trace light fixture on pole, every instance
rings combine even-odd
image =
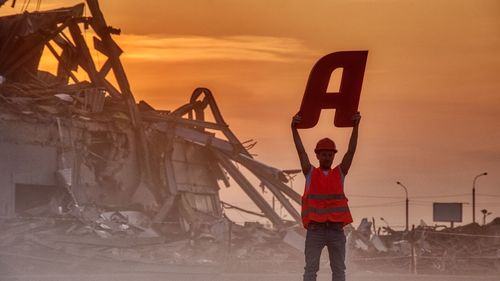
[[[408,192],[406,186],[405,186],[399,181],[395,182],[402,187],[404,188],[406,196],[406,222],[405,231],[408,231],[409,229],[409,205]]]
[[[475,176],[475,177],[473,181],[472,196],[472,215],[473,223],[475,223],[476,222],[475,217],[475,185],[477,178],[482,177],[480,176],[485,176],[489,173],[485,172]]]
[[[492,214],[492,212],[488,212],[488,210],[486,209],[482,209],[481,211],[483,215],[483,221],[482,225],[485,225],[486,223],[486,217]]]

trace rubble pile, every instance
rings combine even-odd
[[[226,241],[218,241],[216,237],[205,234],[186,236],[174,240],[157,234],[150,229],[138,226],[131,222],[124,221],[121,213],[110,214],[121,218],[102,222],[108,219],[100,219],[94,224],[85,223],[67,218],[34,218],[3,220],[0,232],[0,249],[5,253],[31,253],[41,249],[51,249],[72,256],[105,260],[124,261],[155,265],[192,265],[196,266],[205,265],[222,268],[227,272],[257,271],[262,272],[296,271],[300,271],[302,260],[302,254],[282,241],[282,234],[265,228],[260,223],[245,223],[245,225],[234,225],[231,232],[232,238]]]
[[[423,224],[407,232],[403,231],[396,231],[387,226],[372,232],[372,223],[364,219],[358,228],[351,231],[349,235],[349,259],[352,264],[359,267],[376,271],[391,271],[398,270],[402,272],[423,273],[470,274],[498,274],[500,270],[500,218],[497,218],[490,223],[482,226],[474,223],[454,228],[448,228],[444,226],[428,226]]]

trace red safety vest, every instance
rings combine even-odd
[[[353,220],[348,205],[348,200],[344,193],[343,182],[340,167],[338,166],[329,171],[327,176],[325,175],[321,168],[312,168],[309,187],[306,186],[302,200],[302,214],[303,226],[307,229],[308,225],[310,221],[323,222],[331,221],[332,222],[341,222],[345,225],[353,222]]]

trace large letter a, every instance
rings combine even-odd
[[[311,72],[306,87],[299,113],[298,114],[303,118],[296,128],[312,128],[317,124],[322,109],[336,108],[334,123],[335,127],[353,127],[351,117],[357,112],[368,52],[369,51],[346,51],[332,53],[325,56],[316,63]],[[340,85],[339,93],[327,93],[328,86],[332,72],[338,68],[343,68],[343,73]]]

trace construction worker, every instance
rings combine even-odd
[[[296,125],[300,123],[301,118],[298,114],[293,117],[291,125],[294,142],[299,156],[302,170],[306,178],[305,190],[302,199],[302,215],[303,225],[307,230],[305,245],[305,269],[303,277],[303,281],[312,281],[316,280],[322,250],[326,245],[328,249],[333,281],[345,281],[345,250],[346,238],[342,228],[353,221],[352,219],[344,192],[343,183],[351,165],[357,144],[359,122],[361,118],[359,112],[353,115],[353,128],[347,152],[338,166],[331,168],[337,150],[334,141],[328,138],[319,140],[314,151],[319,162],[319,167],[312,167],[299,135]]]

